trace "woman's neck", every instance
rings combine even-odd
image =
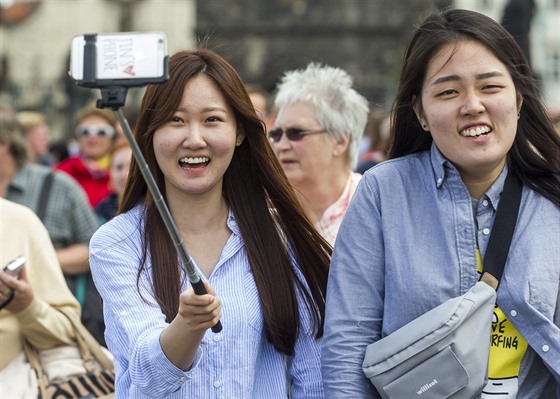
[[[459,171],[462,179],[471,197],[478,200],[486,193],[499,176],[505,165],[505,161],[497,167],[478,173],[474,173],[471,171]]]
[[[314,224],[318,222],[322,217],[325,211],[335,202],[339,199],[343,192],[348,179],[349,171],[345,171],[342,173],[338,173],[329,178],[325,178],[314,182],[304,182],[300,185],[294,185],[297,195],[307,215]]]
[[[218,198],[211,198],[203,196],[191,196],[176,200],[170,199],[169,202],[170,211],[177,226],[182,233],[198,233],[204,231],[209,231],[222,228],[225,224],[229,210],[228,206],[221,194]]]

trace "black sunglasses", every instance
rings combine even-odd
[[[285,131],[287,138],[291,141],[297,141],[301,140],[304,136],[314,134],[325,133],[325,130],[306,130],[298,128],[288,128],[284,130],[280,128],[275,128],[268,132],[268,137],[270,141],[276,143],[280,141]]]

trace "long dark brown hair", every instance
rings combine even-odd
[[[258,291],[264,318],[266,336],[278,351],[289,355],[293,354],[300,323],[296,291],[300,291],[313,318],[317,338],[322,336],[328,267],[332,249],[307,218],[266,137],[264,124],[256,114],[242,81],[232,66],[212,50],[200,49],[193,51],[181,51],[171,57],[169,63],[170,80],[165,84],[149,86],[144,94],[135,129],[136,139],[160,190],[165,197],[164,177],[156,161],[153,146],[154,132],[171,118],[180,103],[186,83],[198,74],[204,74],[215,81],[235,114],[238,132],[245,133],[245,139],[235,150],[231,163],[224,175],[223,194],[237,221]],[[179,263],[177,253],[137,164],[133,158],[120,212],[126,212],[142,202],[145,209],[145,224],[143,244],[144,257],[139,267],[138,279],[150,254],[152,266],[155,298],[169,322],[177,315],[181,287]],[[298,278],[292,266],[286,245],[291,246],[304,281]]]
[[[392,126],[389,152],[391,158],[428,150],[433,142],[432,137],[424,132],[413,110],[415,103],[421,108],[421,90],[429,63],[433,56],[446,45],[468,39],[477,41],[487,47],[506,67],[510,73],[517,92],[524,98],[513,146],[508,153],[508,168],[526,185],[560,206],[560,185],[558,179],[560,171],[560,137],[556,132],[551,118],[542,102],[533,74],[521,49],[509,33],[500,25],[490,18],[477,12],[457,9],[448,9],[443,11],[433,13],[425,19],[415,32],[405,54],[398,91],[393,104]]]

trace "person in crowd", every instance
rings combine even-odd
[[[362,368],[366,346],[388,335],[419,316],[449,299],[463,294],[478,281],[490,234],[506,176],[511,174],[522,182],[523,190],[518,218],[497,296],[488,366],[488,383],[481,394],[483,398],[494,398],[497,393],[518,399],[560,397],[560,330],[558,285],[560,274],[560,151],[560,140],[542,102],[532,73],[519,47],[510,35],[494,20],[477,12],[456,9],[433,12],[416,29],[406,51],[394,104],[389,160],[373,167],[362,179],[340,229],[330,268],[326,304],[325,335],[322,348],[322,369],[326,398],[380,398],[379,394],[364,376]]]
[[[170,79],[166,84],[146,87],[138,118],[136,139],[173,218],[177,231],[209,293],[195,296],[170,236],[140,170],[137,161],[133,159],[119,214],[100,228],[90,242],[90,261],[95,282],[103,298],[108,346],[116,359],[116,397],[157,398],[209,397],[250,398],[286,397],[289,393],[293,398],[323,398],[323,391],[319,364],[325,291],[331,248],[306,217],[268,142],[261,119],[256,114],[238,73],[221,56],[207,49],[177,52],[169,60]],[[224,327],[219,334],[209,330],[219,319]]]
[[[124,116],[128,123],[131,130],[134,130],[135,125],[138,114],[138,109],[134,107],[122,110]],[[114,143],[115,146],[117,146],[121,143],[128,143],[126,136],[125,136],[123,128],[117,119],[114,126],[115,128],[115,133],[116,137]]]
[[[54,161],[55,164],[63,161],[70,157],[70,151],[68,141],[63,139],[53,141],[49,145],[49,152]]]
[[[355,170],[358,173],[363,174],[369,169],[377,164],[386,160],[387,158],[387,154],[386,147],[389,136],[390,122],[390,117],[383,107],[375,105],[370,111],[369,119],[364,132],[364,141],[367,141],[367,148],[363,154],[359,157],[357,166]]]
[[[21,111],[16,114],[17,120],[23,128],[24,135],[28,148],[29,161],[33,163],[37,163],[48,166],[52,166],[55,162],[54,157],[49,153],[50,131],[46,118],[42,113],[34,111]]]
[[[267,131],[273,126],[275,117],[271,105],[270,96],[268,92],[258,85],[246,85],[246,88],[252,103],[257,113],[265,123]]]
[[[48,233],[44,226],[32,210],[22,205],[0,198],[0,283],[0,398],[38,398],[37,375],[24,356],[23,343],[25,339],[36,348],[47,349],[60,345],[71,344],[75,338],[72,326],[66,316],[56,309],[64,308],[79,315],[80,309],[78,303],[66,285],[56,254]],[[3,270],[6,265],[22,255],[25,259],[24,267],[15,275]]]
[[[115,130],[116,118],[111,110],[105,109],[99,109],[92,105],[88,105],[77,113],[75,120],[75,133],[79,148],[79,153],[53,166],[57,170],[61,170],[73,177],[84,189],[88,197],[91,206],[94,207],[111,192],[109,184],[109,170],[110,158],[109,153],[115,141]]]
[[[283,76],[277,88],[275,103],[277,114],[274,128],[267,133],[273,149],[309,218],[332,246],[342,219],[361,176],[353,171],[357,163],[357,152],[367,121],[369,110],[367,100],[352,87],[352,78],[344,71],[338,68],[311,63],[305,69],[288,71]]]
[[[132,155],[132,151],[128,142],[129,141],[121,141],[116,143],[111,152],[110,175],[110,185],[113,191],[96,206],[95,211],[102,223],[104,223],[113,218],[117,212],[120,201],[121,202],[129,171]]]
[[[21,127],[16,120],[5,119],[0,122],[0,196],[31,208],[40,218],[48,230],[52,243],[56,249],[57,258],[71,290],[79,301],[83,309],[82,320],[84,324],[100,343],[104,343],[103,336],[104,326],[100,299],[89,271],[89,240],[99,226],[99,222],[82,189],[76,181],[64,173],[55,171],[48,167],[28,162],[27,146],[23,136]]]

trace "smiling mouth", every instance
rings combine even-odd
[[[210,159],[207,157],[187,157],[179,159],[179,163],[180,167],[184,169],[197,168],[205,167],[206,166],[210,163]]]
[[[460,132],[460,135],[464,137],[478,137],[487,134],[493,130],[490,127],[486,126],[483,127],[479,127],[474,129],[465,129]]]

